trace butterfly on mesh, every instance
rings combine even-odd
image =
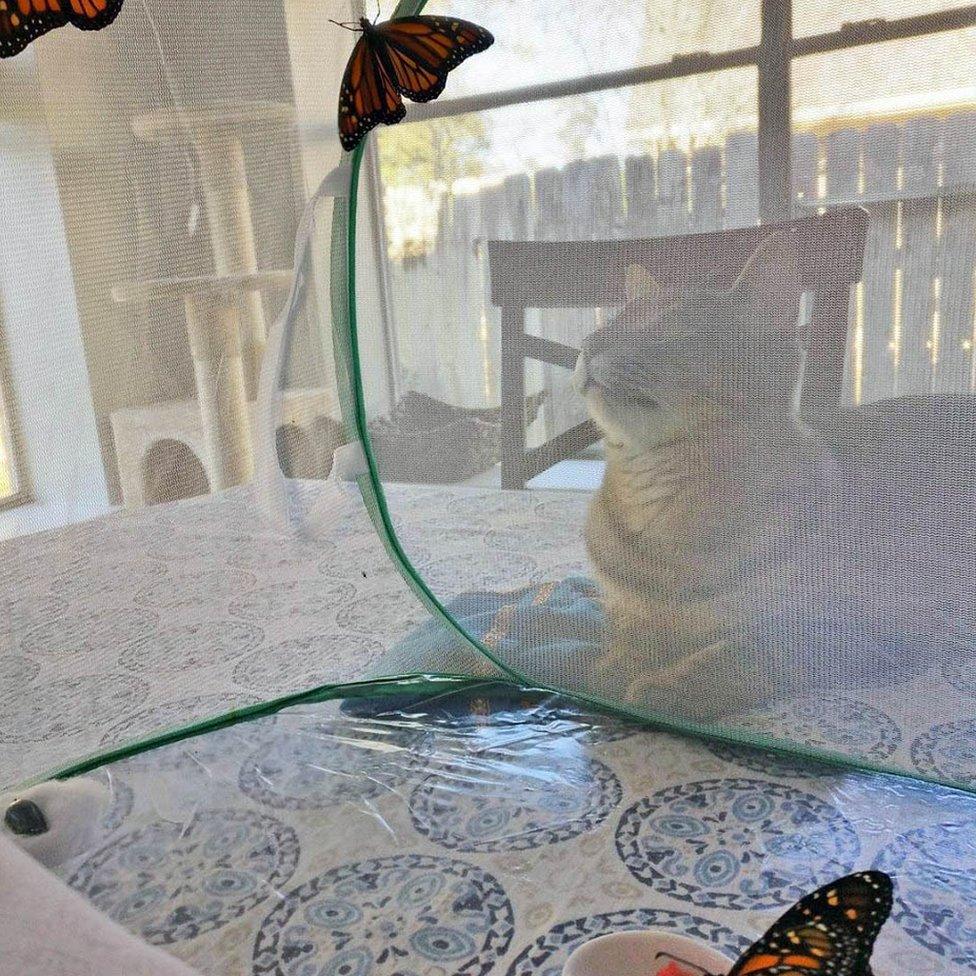
[[[112,23],[121,9],[124,0],[0,0],[0,58],[10,57],[19,53],[36,38],[55,28],[69,23],[83,30],[98,30]]]
[[[875,941],[891,911],[893,902],[891,878],[883,872],[867,871],[849,875],[822,887],[799,901],[776,921],[773,926],[738,959],[727,976],[871,976],[870,959]]]
[[[444,90],[448,73],[470,56],[485,50],[493,44],[494,38],[488,31],[472,23],[454,17],[416,15],[375,24],[363,17],[356,25],[338,24],[348,29],[361,32],[345,71],[340,90],[338,119],[341,145],[348,151],[354,149],[371,129],[381,123],[389,125],[398,122],[406,115],[402,95],[416,102],[427,102],[437,98]]]

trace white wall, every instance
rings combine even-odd
[[[83,520],[107,512],[109,507],[63,221],[51,150],[38,93],[37,71],[32,52],[27,52],[3,65],[4,102],[0,107],[0,328],[3,332],[12,380],[13,423],[20,432],[22,482],[33,498],[27,505],[0,512],[0,538],[7,538]],[[16,118],[5,114],[10,106],[16,106]]]

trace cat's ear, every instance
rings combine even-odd
[[[632,264],[626,269],[625,284],[625,292],[628,303],[636,300],[654,298],[660,295],[663,290],[661,286],[644,266],[637,264]]]
[[[794,234],[787,230],[780,230],[772,233],[761,241],[749,258],[731,290],[735,297],[751,302],[766,310],[763,323],[785,333],[794,330],[798,314],[801,291],[800,282],[798,245]]]

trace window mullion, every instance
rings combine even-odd
[[[761,39],[758,69],[758,166],[760,219],[763,223],[785,220],[791,216],[792,181],[791,170],[791,75],[790,55],[792,42],[792,0],[761,0]]]

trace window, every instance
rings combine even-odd
[[[918,92],[931,88],[927,78],[951,71],[966,79],[972,67],[973,38],[964,28],[976,26],[976,5],[947,8],[942,3],[901,0],[892,3],[814,2],[810,0],[723,0],[697,5],[674,0],[648,5],[642,0],[605,0],[614,24],[630,18],[635,26],[631,35],[607,37],[595,26],[591,38],[563,37],[553,28],[561,4],[545,0],[530,5],[501,0],[492,10],[507,41],[491,58],[477,59],[453,80],[448,96],[434,104],[412,108],[408,121],[393,133],[380,132],[382,182],[392,192],[402,225],[390,228],[393,238],[415,235],[409,198],[396,188],[404,163],[418,162],[420,143],[436,143],[430,134],[451,127],[442,144],[459,146],[460,165],[446,168],[436,148],[431,153],[441,168],[424,182],[439,192],[464,193],[516,174],[606,154],[625,157],[656,136],[633,106],[641,104],[644,120],[655,118],[659,136],[676,143],[706,144],[750,124],[758,129],[758,213],[764,220],[783,218],[793,211],[796,195],[808,193],[806,159],[799,159],[799,173],[791,177],[794,113],[809,114],[809,104],[841,85],[830,59],[861,67],[856,77],[879,78],[907,105]],[[452,3],[452,12],[478,20],[478,3]],[[749,90],[749,73],[755,75],[753,111],[743,111],[742,94]],[[832,74],[815,78],[809,66],[818,59]],[[424,9],[438,14],[448,6],[434,0]],[[683,134],[678,127],[700,121],[699,131]],[[599,0],[592,0],[594,25],[600,25]],[[970,82],[960,82],[961,93],[969,85],[970,110],[976,105]],[[519,108],[517,113],[485,113],[508,106]],[[418,132],[417,121],[431,120],[427,133]],[[850,87],[838,96],[850,100]],[[722,112],[727,133],[720,133]],[[520,153],[520,142],[532,145]]]
[[[896,204],[875,225],[888,221],[898,252],[883,269],[875,256],[855,301],[847,397],[856,402],[909,392],[976,389],[971,255],[962,242],[972,201],[941,203],[950,182],[973,184],[972,153],[952,149],[972,132],[976,98],[971,69],[976,58],[976,5],[948,7],[931,0],[856,3],[851,0],[719,0],[693,5],[680,0],[592,0],[592,37],[563,36],[553,29],[561,3],[500,0],[492,9],[501,42],[495,55],[472,59],[437,103],[411,107],[406,123],[377,133],[378,181],[384,206],[390,299],[401,384],[454,401],[462,390],[467,406],[490,406],[498,397],[497,320],[483,295],[485,239],[664,236],[788,219],[834,204],[864,202],[889,178],[888,200],[926,193],[940,202]],[[561,371],[547,370],[545,415],[548,427],[559,428]],[[440,324],[414,312],[410,303],[416,295],[437,295],[437,307],[459,310]],[[935,147],[924,166],[906,156],[888,170],[903,145],[923,155],[928,137]],[[450,10],[477,21],[483,7],[472,0],[453,0]],[[891,321],[894,331],[870,331],[870,323]],[[480,332],[455,321],[459,315],[480,322]],[[448,4],[432,0],[425,10],[443,14]],[[624,37],[618,29],[624,18],[634,26]]]

